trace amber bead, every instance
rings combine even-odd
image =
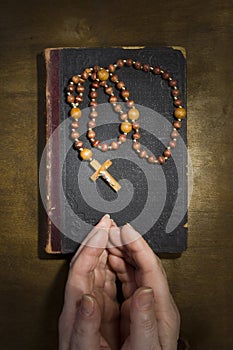
[[[125,83],[122,81],[120,81],[117,83],[117,88],[119,89],[123,89],[121,88],[125,86]]]
[[[164,72],[162,75],[163,79],[168,80],[170,77],[170,73],[168,72]]]
[[[171,156],[171,151],[168,149],[167,148],[164,152],[164,156],[168,158]]]
[[[68,95],[67,98],[67,102],[69,103],[73,103],[75,99],[76,98],[72,95]]]
[[[133,64],[133,59],[130,58],[126,60],[126,65],[128,66],[132,66]]]
[[[82,93],[83,93],[85,89],[84,86],[80,85],[78,85],[77,88],[77,92]]]
[[[139,117],[139,111],[135,108],[131,108],[128,112],[128,117],[132,120],[137,120]]]
[[[79,119],[81,116],[81,112],[80,108],[76,107],[74,108],[72,108],[70,112],[71,117],[73,117],[75,119]]]
[[[123,67],[124,65],[124,63],[122,59],[118,59],[116,63],[118,67]]]
[[[72,78],[72,81],[76,84],[80,81],[80,77],[78,75],[74,75]]]
[[[74,143],[74,147],[77,149],[79,149],[83,147],[83,142],[81,141],[77,141]]]
[[[128,90],[125,90],[121,91],[121,96],[124,98],[128,98],[129,96],[129,91]]]
[[[90,149],[84,148],[82,151],[81,149],[80,156],[83,160],[90,160],[92,157],[92,151]]]
[[[114,74],[115,75],[112,75],[110,79],[111,79],[112,82],[114,82],[118,81],[118,75]]]
[[[117,97],[115,96],[110,96],[109,101],[111,103],[116,103],[117,101]]]
[[[122,122],[120,127],[122,132],[127,133],[131,132],[132,130],[132,124],[128,122]]]
[[[148,72],[150,71],[150,65],[148,64],[144,64],[143,67],[143,71]]]
[[[97,76],[99,80],[103,81],[108,80],[109,76],[109,72],[104,69],[100,69],[97,73]]]
[[[133,134],[133,139],[137,139],[136,140],[140,139],[141,136],[140,133],[136,132]]]
[[[165,158],[163,156],[159,156],[158,158],[158,162],[161,164],[165,163]]]
[[[91,139],[95,138],[96,134],[93,130],[89,130],[88,133],[88,135],[87,135],[89,139]]]
[[[113,73],[115,70],[116,69],[114,65],[112,64],[111,63],[108,67],[109,72]]]
[[[175,117],[178,119],[184,119],[186,116],[186,109],[184,108],[176,108],[174,112]]]
[[[180,121],[174,121],[174,123],[173,124],[176,129],[180,129],[181,127],[182,126]]]
[[[98,147],[99,143],[100,145],[100,140],[94,140],[92,143],[93,147]]]
[[[141,69],[142,64],[140,63],[142,62],[136,61],[134,65],[135,68],[137,69]]]
[[[153,73],[157,75],[159,75],[161,72],[161,68],[159,66],[155,66],[153,69]]]

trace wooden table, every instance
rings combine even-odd
[[[69,265],[63,260],[39,260],[37,249],[38,236],[37,135],[38,120],[37,91],[37,55],[47,47],[147,45],[178,45],[186,48],[188,64],[189,147],[194,173],[194,189],[189,211],[189,248],[181,257],[175,260],[163,260],[173,294],[182,315],[182,334],[189,341],[191,349],[206,350],[221,350],[233,348],[232,319],[233,310],[232,249],[233,225],[232,149],[233,145],[232,90],[232,17],[233,5],[230,0],[182,1],[107,1],[34,1],[6,1],[1,4],[1,52],[0,56],[1,92],[1,130],[2,170],[1,193],[2,199],[1,222],[0,269],[1,279],[0,294],[1,308],[0,343],[2,349],[36,349],[57,349],[57,320],[62,306],[63,292]]]

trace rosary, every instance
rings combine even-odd
[[[108,159],[101,165],[97,160],[92,158],[92,150],[88,148],[83,148],[83,143],[79,138],[78,129],[79,125],[78,121],[82,114],[80,108],[78,107],[83,100],[83,94],[85,90],[84,84],[89,78],[91,81],[91,89],[89,94],[90,100],[90,120],[88,123],[87,137],[90,141],[92,147],[98,148],[102,152],[119,149],[122,143],[126,142],[127,135],[132,132],[133,149],[138,153],[140,158],[145,158],[150,164],[164,164],[171,156],[171,149],[175,148],[177,139],[179,135],[178,129],[180,129],[182,120],[186,117],[186,109],[182,107],[182,102],[177,80],[173,79],[170,73],[157,66],[152,67],[148,64],[143,64],[130,58],[128,59],[118,59],[115,64],[111,64],[106,68],[95,66],[91,68],[87,68],[80,74],[73,76],[67,87],[67,101],[71,106],[70,115],[73,119],[71,126],[71,139],[74,140],[74,148],[79,151],[81,159],[88,161],[95,172],[91,177],[91,181],[95,181],[101,176],[116,192],[120,190],[121,186],[111,175],[107,170],[111,166],[112,162]],[[129,98],[130,94],[123,81],[119,80],[118,76],[115,72],[119,69],[125,66],[156,75],[160,75],[162,79],[167,80],[170,87],[174,105],[174,114],[173,129],[171,132],[171,138],[163,154],[157,157],[148,154],[146,150],[142,149],[140,142],[140,125],[138,121],[140,115],[139,110],[135,108],[134,101]],[[121,121],[120,128],[121,132],[116,140],[108,144],[97,139],[94,129],[96,126],[96,119],[98,116],[97,105],[98,107],[97,99],[98,95],[97,90],[102,87],[109,98],[109,102],[111,103],[114,110],[118,114]],[[127,104],[128,112],[124,111],[115,94],[113,87],[109,85],[109,81],[113,82],[120,92],[121,100]]]

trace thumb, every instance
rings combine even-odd
[[[99,331],[101,322],[101,315],[99,307],[97,302],[95,298],[87,293],[82,296],[81,304],[78,310],[74,324],[72,337],[71,340],[71,344],[70,349],[75,350],[98,349],[100,346],[100,335]]]
[[[131,348],[135,350],[154,349],[161,349],[159,341],[157,320],[156,319],[155,307],[153,289],[145,287],[142,287],[137,289],[132,297],[130,311],[130,342]]]

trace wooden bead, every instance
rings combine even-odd
[[[132,66],[133,64],[133,59],[130,58],[126,60],[126,65],[128,66]]]
[[[143,71],[148,72],[150,71],[150,65],[148,64],[144,64],[143,67]]]
[[[132,137],[134,137],[132,138],[137,140],[140,139],[141,135],[139,134],[141,133],[135,132]]]
[[[108,80],[109,76],[109,72],[104,69],[100,69],[97,73],[97,78],[98,76],[99,80],[103,81]]]
[[[139,154],[140,158],[145,158],[147,156],[147,152],[145,150],[141,150]]]
[[[139,142],[134,142],[133,144],[133,148],[134,150],[138,150],[142,147],[141,146]]]
[[[92,143],[93,147],[98,147],[99,144],[100,146],[100,140],[94,140]]]
[[[169,142],[169,146],[172,148],[175,148],[176,146],[176,141],[172,140]]]
[[[72,132],[71,134],[71,138],[74,139],[79,139],[77,138],[81,135],[77,132]]]
[[[88,135],[87,135],[89,139],[91,139],[95,138],[96,134],[93,130],[89,130],[88,133]]]
[[[180,90],[178,89],[173,89],[172,91],[172,95],[175,97],[179,96],[180,94]]]
[[[111,63],[108,67],[109,72],[113,73],[115,70],[116,69],[114,65],[112,64]]]
[[[113,88],[110,86],[106,87],[105,90],[106,94],[111,95],[113,92]]]
[[[134,65],[135,68],[137,69],[141,69],[142,64],[140,63],[142,62],[136,61]]]
[[[158,158],[158,162],[161,164],[165,163],[165,158],[163,156],[159,156]]]
[[[181,122],[179,121],[174,121],[174,123],[173,124],[176,129],[180,129],[181,127]]]
[[[139,129],[140,125],[138,122],[134,122],[136,123],[133,123],[133,129],[135,130]]]
[[[79,149],[83,147],[83,142],[81,141],[76,141],[74,144],[74,148],[77,149]]]
[[[114,74],[114,76],[113,74],[111,78],[110,78],[112,82],[114,82],[118,81],[118,75]]]
[[[67,98],[67,102],[69,103],[73,103],[75,99],[76,98],[72,95],[68,95]]]
[[[75,119],[79,119],[81,116],[81,112],[80,108],[76,107],[74,109],[73,107],[70,111],[70,116],[74,118]]]
[[[128,98],[129,96],[129,91],[128,90],[125,90],[121,91],[121,96],[124,98]]]
[[[119,148],[119,143],[117,141],[113,141],[111,144],[112,149],[116,150],[117,149]]]
[[[119,89],[123,89],[121,88],[125,86],[125,83],[122,81],[120,81],[117,83],[117,88]]]
[[[135,108],[131,108],[128,112],[128,118],[132,120],[137,120],[139,117],[139,111]]]
[[[90,149],[84,148],[80,153],[80,157],[84,160],[90,160],[92,157],[92,151]]]
[[[155,161],[155,156],[152,155],[148,157],[148,162],[150,163],[154,163]]]
[[[184,108],[176,108],[174,112],[175,117],[178,119],[184,119],[186,116],[186,109]]]
[[[76,84],[79,82],[80,78],[79,76],[75,75],[72,77],[72,81]]]
[[[113,103],[117,102],[117,97],[115,96],[110,96],[109,101],[111,103]]]
[[[122,59],[118,59],[116,63],[118,67],[123,67],[124,65],[124,63]]]
[[[153,73],[157,75],[159,75],[161,72],[161,68],[159,66],[155,66],[153,69]]]
[[[170,77],[170,73],[168,72],[164,72],[162,75],[163,79],[168,80]]]
[[[171,156],[171,151],[168,149],[167,148],[164,152],[164,156],[168,158]]]
[[[181,99],[178,99],[174,100],[174,105],[177,106],[177,107],[182,105],[182,100]]]
[[[79,103],[83,101],[83,97],[81,96],[76,96],[75,99],[76,102]]]
[[[122,134],[123,135],[119,135],[119,141],[124,142],[126,142],[126,135]]]
[[[107,143],[103,143],[101,147],[101,151],[105,152],[108,151],[108,144]]]
[[[91,121],[88,122],[88,127],[91,128],[95,128],[96,126],[96,122],[91,120]]]
[[[78,122],[75,121],[71,123],[71,127],[74,129],[78,128],[79,126]]]
[[[132,124],[128,122],[122,122],[120,127],[122,132],[127,133],[131,132],[132,130]]]
[[[85,89],[84,86],[80,85],[78,86],[77,87],[77,92],[78,92],[81,93],[79,92],[83,93]]]

